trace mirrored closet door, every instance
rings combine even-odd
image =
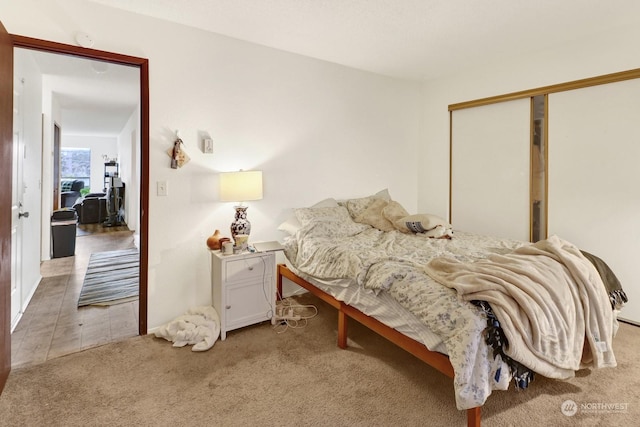
[[[640,325],[640,284],[636,265],[640,257],[640,192],[637,188],[640,176],[640,69],[611,74],[448,106],[451,119],[450,219],[456,229],[524,240],[536,241],[555,234],[600,257],[611,267],[621,282],[630,300],[621,313],[620,318]]]
[[[640,273],[637,266],[640,259],[640,192],[637,187],[640,182],[640,85],[640,78],[549,95],[549,188],[548,192],[549,214],[549,234],[557,234],[577,245],[582,249],[597,255],[607,262],[621,282],[629,298],[621,317],[640,322]]]

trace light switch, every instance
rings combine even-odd
[[[204,153],[208,154],[212,154],[213,152],[213,141],[211,138],[207,138],[203,140],[203,148]]]
[[[157,196],[168,196],[168,182],[166,181],[157,181]]]

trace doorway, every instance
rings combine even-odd
[[[134,246],[132,231],[126,230],[118,231],[111,227],[108,232],[78,236],[74,256],[57,258],[43,262],[40,269],[42,277],[38,286],[19,322],[11,335],[11,366],[15,368],[42,363],[48,360],[97,346],[130,338],[137,335],[138,300],[127,301],[121,300],[117,304],[100,306],[92,305],[78,306],[80,294],[92,253],[101,255],[129,251],[137,252]]]
[[[139,287],[139,300],[137,324],[137,334],[144,335],[147,331],[147,282],[148,250],[147,246],[148,226],[148,166],[149,148],[148,61],[145,59],[68,45],[20,36],[12,36],[14,48],[20,48],[62,55],[75,58],[82,58],[99,61],[105,64],[116,64],[135,68],[139,73],[139,97],[140,101],[138,130],[140,137],[140,151],[136,166],[138,172],[139,180],[136,186],[139,187],[139,206],[137,219],[137,227],[139,231],[138,244],[140,256]],[[51,192],[47,191],[43,198],[51,200]],[[43,229],[47,228],[43,219]],[[42,193],[47,190],[43,186]]]

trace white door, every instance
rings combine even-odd
[[[24,192],[22,170],[23,172],[23,164],[24,144],[22,140],[20,130],[22,129],[21,92],[22,86],[20,82],[14,82],[14,103],[13,136],[12,187],[11,224],[11,330],[13,330],[20,318],[22,310],[21,304],[22,298],[22,225],[21,217],[28,216],[28,213],[23,211],[22,201]]]

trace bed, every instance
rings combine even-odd
[[[289,235],[284,241],[286,264],[278,265],[277,280],[279,293],[285,278],[306,289],[338,310],[338,346],[347,347],[347,318],[355,319],[453,379],[457,409],[467,411],[468,425],[480,425],[481,407],[493,390],[507,390],[512,382],[519,388],[526,388],[536,373],[552,378],[571,378],[576,370],[588,367],[615,367],[616,363],[611,342],[617,328],[616,313],[627,298],[615,276],[600,259],[555,236],[535,244],[458,231],[442,219],[432,215],[410,215],[384,191],[371,196],[341,201],[327,199],[311,207],[295,209],[295,215],[279,227]]]

